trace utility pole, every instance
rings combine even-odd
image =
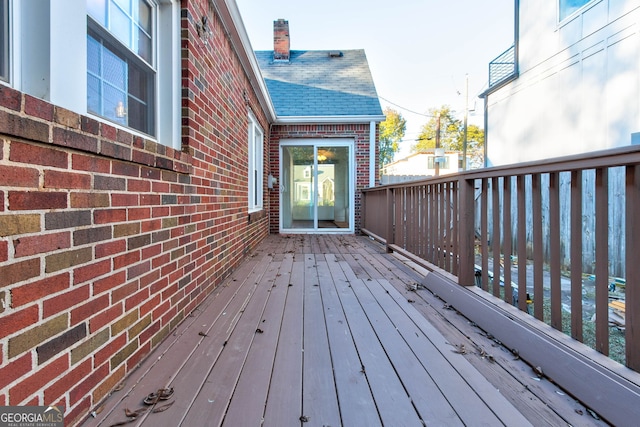
[[[465,80],[465,109],[464,113],[463,136],[463,154],[462,167],[463,171],[467,171],[467,150],[468,140],[467,142],[468,134],[467,135],[468,127],[468,74],[466,74]]]
[[[436,134],[435,143],[434,157],[435,169],[435,176],[439,176],[440,162],[440,158],[438,157],[440,145],[441,120],[440,113],[438,111],[437,120]]]

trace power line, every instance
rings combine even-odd
[[[417,112],[402,106],[387,99],[379,95],[378,96],[379,98],[387,102],[388,103],[393,105],[401,109],[414,114],[426,117],[434,117],[431,115]]]

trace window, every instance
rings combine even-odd
[[[592,0],[559,0],[559,21],[563,20],[586,4]]]
[[[435,169],[436,162],[435,161],[436,157],[434,156],[429,156],[427,160],[428,164],[428,166],[427,164],[428,169]],[[449,169],[449,157],[440,158],[445,160],[441,161],[439,166],[443,169]]]
[[[156,71],[152,66],[154,48],[153,27],[155,8],[145,0],[87,0],[87,10],[89,14],[87,36],[87,108],[89,112],[106,118],[114,122],[154,136],[155,132],[155,103],[154,99]]]
[[[248,204],[249,212],[257,211],[263,209],[263,164],[264,160],[263,151],[263,139],[264,135],[255,118],[250,113],[248,128],[248,146],[249,160],[248,177],[249,185]]]
[[[9,0],[0,0],[0,80],[7,82],[9,81],[10,51],[9,10]]]

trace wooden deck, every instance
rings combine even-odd
[[[84,425],[89,426],[139,425],[150,426],[342,426],[500,425],[513,426],[538,425],[581,425],[598,424],[580,405],[545,381],[539,381],[528,367],[480,333],[475,336],[464,328],[473,328],[461,316],[446,312],[446,306],[428,291],[407,289],[419,282],[421,274],[365,236],[274,235],[265,240],[219,288],[158,347],[126,381],[122,390],[114,392]],[[134,418],[125,417],[125,409],[134,411],[145,406],[142,401],[150,393],[173,386],[175,394]],[[497,356],[491,356],[480,348],[487,345]]]

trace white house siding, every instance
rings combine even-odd
[[[487,96],[487,150],[489,166],[549,158],[623,146],[631,144],[631,134],[640,131],[640,0],[601,0],[590,3],[580,12],[559,24],[557,20],[557,2],[544,2],[545,6],[538,0],[520,0],[519,78]]]

